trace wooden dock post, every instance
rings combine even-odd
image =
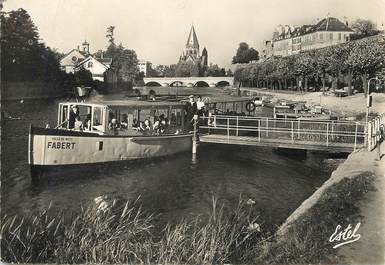
[[[193,158],[194,160],[194,155],[196,155],[197,149],[197,127],[198,115],[194,115],[193,117],[194,125],[193,133],[192,146],[192,150]]]

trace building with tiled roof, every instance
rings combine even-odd
[[[66,55],[61,58],[60,63],[61,69],[67,73],[74,73],[79,70],[83,68],[91,72],[93,79],[100,81],[104,81],[104,72],[109,69],[112,63],[112,58],[103,58],[103,52],[101,58],[97,58],[91,55],[89,49],[90,44],[86,41],[84,41],[81,48],[79,47],[70,51]]]
[[[333,17],[328,17],[323,19],[314,25],[304,25],[297,27],[286,25],[285,26],[279,25],[274,32],[272,40],[265,42],[265,49],[263,52],[263,56],[265,59],[273,56],[287,56],[299,53],[302,51],[306,51],[321,48],[346,42],[350,40],[350,35],[354,32],[348,26],[348,25]]]

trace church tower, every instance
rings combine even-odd
[[[207,50],[205,47],[202,52],[202,61],[203,61],[202,63],[204,67],[207,67],[208,65],[208,55]]]
[[[186,45],[186,49],[185,54],[187,57],[190,56],[195,60],[196,59],[200,56],[199,53],[199,44],[197,36],[195,30],[194,26],[192,25],[187,41]]]

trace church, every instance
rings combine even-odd
[[[203,75],[207,68],[208,64],[208,54],[206,48],[203,49],[202,54],[200,54],[200,48],[196,32],[194,27],[192,24],[185,48],[185,49],[179,59],[177,66],[177,73],[178,71],[178,67],[182,76],[189,75],[185,72],[182,71],[186,69],[180,69],[181,68],[185,68],[184,65],[189,65],[196,69],[191,71],[189,76],[199,76]]]

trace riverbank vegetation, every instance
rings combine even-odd
[[[331,87],[335,89],[342,86],[347,85],[349,94],[352,94],[352,86],[356,89],[361,89],[366,92],[368,78],[375,76],[379,76],[385,79],[385,40],[383,34],[374,36],[324,48],[301,53],[300,54],[284,57],[273,57],[263,62],[253,63],[240,66],[234,71],[234,78],[244,86],[275,89],[298,89],[301,87],[306,91],[309,89],[325,90],[328,83],[331,83]]]
[[[78,214],[69,217],[61,213],[56,213],[51,209],[26,217],[2,217],[1,236],[1,246],[2,260],[7,262],[58,263],[151,263],[163,264],[170,263],[209,264],[243,260],[250,254],[249,250],[261,237],[261,227],[258,223],[258,216],[253,217],[252,205],[242,200],[234,210],[228,210],[218,204],[217,200],[213,198],[212,213],[207,217],[202,216],[191,220],[183,220],[176,224],[169,224],[162,229],[154,225],[156,216],[144,212],[138,202],[122,204],[114,200],[110,205],[103,202],[81,210]]]
[[[111,204],[102,201],[70,216],[54,212],[51,207],[45,211],[26,217],[2,217],[1,236],[1,246],[2,260],[7,262],[58,263],[145,263],[168,264],[221,264],[226,263],[291,264],[304,264],[322,262],[335,251],[328,239],[339,223],[343,227],[357,222],[357,203],[371,187],[373,176],[370,172],[345,179],[329,188],[315,205],[301,218],[289,227],[283,234],[270,236],[270,231],[263,225],[253,206],[253,200],[241,200],[235,209],[228,209],[218,204],[217,200],[213,198],[211,215],[207,216],[200,216],[190,220],[182,220],[175,224],[168,224],[162,229],[155,225],[156,216],[143,211],[138,201],[122,203],[114,200]]]
[[[362,199],[367,192],[373,189],[374,174],[367,172],[350,177],[346,177],[339,182],[329,187],[312,208],[292,224],[283,232],[275,237],[274,240],[268,242],[261,248],[257,259],[257,263],[266,262],[276,264],[314,264],[333,263],[333,255],[335,251],[332,246],[342,242],[330,242],[329,238],[335,231],[338,224],[344,229],[350,224],[354,227],[360,220],[357,202]]]
[[[66,55],[54,48],[47,46],[40,37],[38,30],[32,19],[26,10],[21,8],[8,12],[1,12],[0,16],[1,24],[1,44],[2,48],[1,59],[1,66],[4,70],[1,76],[1,80],[12,89],[13,83],[30,82],[34,82],[53,89],[46,89],[51,94],[45,95],[41,95],[37,93],[36,97],[58,96],[58,90],[53,88],[59,87],[69,96],[73,96],[75,87],[80,86],[88,86],[92,87],[102,94],[111,89],[106,82],[101,82],[93,79],[91,72],[81,67],[74,73],[67,73],[61,69],[60,60]],[[137,68],[138,62],[137,56],[134,50],[125,48],[122,44],[115,44],[114,33],[114,27],[112,26],[107,29],[107,38],[109,45],[105,51],[100,50],[92,55],[98,59],[104,56],[113,59],[110,71],[116,76],[118,84],[114,86],[126,89],[132,88],[133,85],[142,81],[143,76]],[[20,97],[34,96],[27,91],[20,91]],[[25,90],[29,90],[26,86]]]

